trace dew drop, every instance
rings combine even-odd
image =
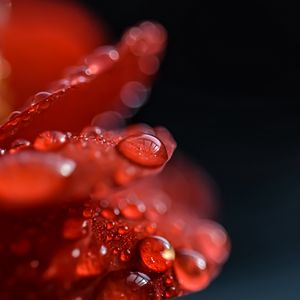
[[[219,224],[210,220],[202,220],[198,227],[194,229],[192,239],[194,247],[199,251],[210,261],[214,262],[218,264],[223,264],[227,259],[229,255],[231,246],[229,238],[227,233],[223,227]]]
[[[12,141],[11,147],[9,151],[10,154],[12,154],[25,149],[29,148],[31,144],[28,140],[22,139],[16,139],[13,143]]]
[[[183,289],[191,291],[197,291],[207,287],[211,280],[211,275],[209,271],[207,263],[204,257],[198,252],[188,249],[181,249],[176,252],[176,257],[174,265],[174,269],[178,280]]]
[[[20,117],[21,113],[20,111],[14,111],[8,116],[8,120],[9,120],[11,125],[13,126],[15,125],[19,122],[19,118],[17,117]]]
[[[101,212],[101,216],[106,219],[108,220],[112,220],[116,218],[116,216],[113,210],[109,208],[105,208],[107,209],[103,209]]]
[[[86,235],[87,232],[85,228],[84,230],[83,224],[83,220],[82,219],[70,218],[64,222],[63,229],[63,236],[65,239],[72,240],[81,238]]]
[[[127,250],[122,251],[120,255],[120,259],[122,262],[126,262],[130,260],[131,254],[131,253],[130,249],[125,249]]]
[[[67,135],[63,133],[58,131],[46,131],[44,132],[43,132],[35,139],[34,144],[34,148],[41,151],[48,151],[55,150],[59,149],[62,145],[64,145],[67,139]]]
[[[46,100],[47,98],[51,96],[51,93],[44,91],[37,93],[33,96],[30,99],[31,106],[32,105],[34,105],[41,102],[42,101]]]
[[[90,126],[86,127],[81,131],[80,136],[83,138],[89,139],[90,138],[95,139],[100,137],[102,132],[100,128],[96,126]]]
[[[138,219],[142,218],[143,214],[145,210],[145,206],[143,205],[137,205],[132,203],[125,206],[121,209],[121,212],[123,216],[129,219]]]
[[[129,229],[129,227],[125,225],[126,226],[122,226],[118,228],[118,233],[121,235],[123,235],[127,233]]]
[[[139,252],[141,259],[143,263],[149,270],[160,273],[160,272],[164,272],[173,265],[173,262],[175,258],[175,252],[171,244],[165,238],[158,236],[154,236],[150,237],[144,238],[141,242],[139,246]]]
[[[132,162],[133,162],[144,167],[160,167],[167,161],[168,157],[166,149],[163,143],[157,138],[151,135],[145,134],[130,136],[122,140],[117,146],[118,151],[126,158]]]
[[[127,299],[134,300],[147,300],[151,299],[154,292],[152,285],[150,284],[151,280],[147,275],[140,272],[116,271],[108,274],[103,280],[98,288],[98,293],[94,300],[105,300],[118,299],[123,300]]]

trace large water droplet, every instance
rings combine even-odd
[[[44,132],[43,132],[35,139],[34,144],[34,148],[41,151],[50,151],[59,149],[62,145],[64,145],[67,139],[67,135],[63,133],[58,131],[46,131]]]
[[[149,270],[160,273],[160,272],[164,272],[173,265],[173,262],[175,258],[175,252],[171,244],[165,238],[158,236],[148,237],[143,239],[140,243],[139,247],[139,251],[140,257],[143,263]]]
[[[160,167],[167,161],[168,157],[166,149],[163,143],[157,138],[151,135],[145,134],[130,136],[121,141],[117,146],[118,151],[126,158],[131,161],[135,163],[144,167]]]
[[[183,289],[191,291],[196,291],[205,288],[210,282],[212,277],[209,271],[207,263],[204,257],[199,253],[195,251],[188,249],[183,249],[176,252],[176,257],[174,265],[174,269],[178,280]]]

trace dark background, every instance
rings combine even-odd
[[[176,0],[144,1],[115,1],[86,0],[81,1],[107,22],[116,40],[126,28],[144,19],[159,20],[169,31],[169,44],[165,59],[148,103],[134,119],[155,125],[161,124],[169,128],[176,138],[180,149],[193,158],[209,172],[218,184],[221,193],[222,209],[221,221],[230,233],[233,245],[232,255],[219,278],[205,291],[185,298],[187,299],[224,300],[267,300],[300,300],[300,223],[299,219],[300,205],[300,55],[299,47],[300,31],[297,26],[297,18],[300,12],[294,4],[287,1],[216,1]]]

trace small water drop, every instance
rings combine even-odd
[[[95,139],[100,137],[102,132],[100,128],[96,126],[90,126],[86,127],[81,131],[80,136],[83,138],[89,139],[90,138]]]
[[[46,131],[44,132],[43,132],[35,139],[34,144],[34,148],[41,151],[46,151],[55,150],[59,149],[62,145],[64,145],[67,140],[67,136],[63,133],[58,131]]]
[[[33,96],[30,98],[30,102],[32,106],[33,105],[40,103],[42,101],[46,101],[51,95],[51,93],[49,92],[43,91],[38,93],[37,93]]]
[[[72,240],[81,238],[86,235],[87,231],[83,226],[84,222],[82,219],[70,218],[64,222],[63,229],[63,236],[65,239]]]
[[[10,154],[12,154],[28,148],[29,148],[31,144],[28,140],[22,139],[16,139],[13,143],[12,141],[11,147],[9,151]]]
[[[14,121],[15,119],[21,115],[21,111],[13,111],[13,113],[12,111],[8,117],[9,122],[10,121]]]

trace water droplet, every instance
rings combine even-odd
[[[20,111],[13,111],[8,117],[8,119],[12,125],[16,125],[18,121],[18,117],[20,117],[21,113]]]
[[[89,139],[90,138],[95,139],[100,137],[102,133],[101,129],[99,127],[95,126],[89,126],[87,127],[86,127],[81,131],[80,136],[83,138]]]
[[[128,232],[129,228],[129,227],[125,225],[126,226],[122,226],[118,228],[118,233],[121,235],[126,234]]]
[[[29,145],[31,145],[29,141],[24,139],[16,139],[13,143],[12,141],[11,147],[9,151],[10,154],[12,154],[28,148],[31,146]]]
[[[35,139],[34,144],[34,148],[41,151],[48,151],[55,150],[59,149],[62,145],[64,145],[67,139],[67,135],[63,133],[58,131],[46,131],[44,132],[43,132]]]
[[[142,218],[145,211],[145,207],[143,204],[139,205],[133,203],[125,206],[121,209],[121,212],[123,216],[129,219],[138,219]]]
[[[114,61],[117,61],[119,58],[119,54],[117,50],[115,48],[111,47],[104,46],[99,48],[91,55],[85,58],[85,63],[87,66],[86,72],[87,76],[96,75],[106,70],[112,66]]]
[[[130,249],[125,249],[127,250],[122,251],[120,255],[120,260],[124,262],[125,262],[129,261],[131,257],[131,253]]]
[[[102,280],[100,285],[98,288],[98,293],[95,300],[128,299],[133,300],[148,300],[153,298],[148,296],[154,294],[153,286],[150,284],[151,280],[147,275],[140,272],[116,271],[117,272],[112,272]]]
[[[34,105],[41,102],[42,101],[44,101],[51,96],[51,93],[44,91],[37,93],[33,96],[30,99],[31,106],[32,105]]]
[[[219,224],[215,222],[208,220],[202,220],[198,227],[193,229],[192,239],[194,247],[199,251],[210,261],[212,261],[218,264],[223,264],[227,259],[229,255],[231,246],[230,241],[228,235],[223,227]]]
[[[207,263],[204,257],[199,253],[195,251],[188,249],[181,249],[176,252],[176,257],[174,265],[174,269],[178,280],[183,289],[191,291],[197,291],[202,289],[206,287],[210,283],[211,279],[211,275],[209,271]]]
[[[175,252],[171,244],[165,238],[158,236],[153,236],[151,237],[144,238],[141,242],[139,246],[139,251],[141,259],[143,263],[149,270],[160,273],[160,272],[164,272],[171,267],[175,258]]]
[[[122,140],[117,146],[118,151],[126,158],[131,161],[135,163],[144,167],[160,167],[167,161],[168,157],[166,149],[163,143],[157,138],[151,135],[145,134],[130,136]]]
[[[140,272],[131,272],[126,279],[128,284],[134,284],[140,286],[138,287],[142,287],[148,284],[151,280],[147,275]]]
[[[106,219],[108,220],[112,220],[116,218],[116,216],[113,210],[109,208],[105,208],[107,209],[103,209],[101,212],[101,216]]]
[[[64,222],[63,229],[63,237],[66,239],[72,240],[81,238],[86,235],[87,231],[88,230],[84,229],[83,224],[84,221],[82,219],[70,218]]]
[[[93,210],[93,209],[89,207],[87,209],[86,207],[83,211],[83,215],[85,218],[89,218],[93,217],[93,213],[94,215]]]
[[[148,94],[148,89],[142,84],[139,82],[133,81],[125,84],[121,90],[120,95],[120,97],[123,103],[130,108],[138,108],[142,106],[146,101]]]

